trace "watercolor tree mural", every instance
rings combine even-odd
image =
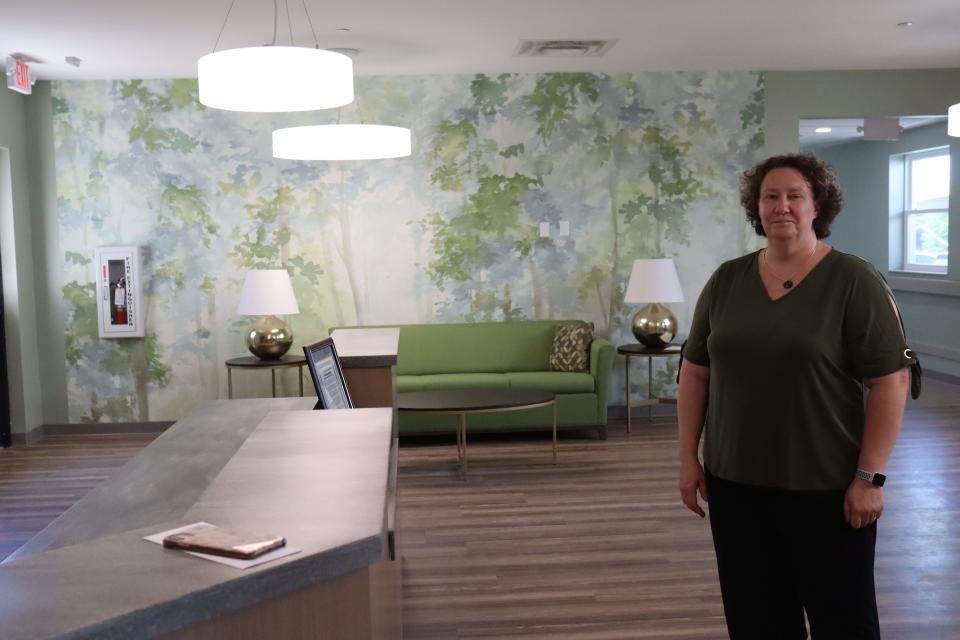
[[[62,285],[65,305],[65,341],[67,365],[72,368],[71,406],[76,408],[78,396],[86,407],[77,417],[80,421],[123,420],[147,421],[150,416],[149,387],[163,387],[171,381],[171,368],[163,359],[163,349],[155,331],[148,331],[144,339],[100,340],[98,336],[95,293],[92,281],[90,251],[86,251],[65,251],[65,266],[75,277]],[[82,239],[91,232],[85,223],[91,222],[100,238],[124,237],[123,227],[134,224],[128,217],[111,215],[117,194],[106,178],[118,167],[128,167],[133,154],[173,148],[179,151],[195,147],[189,137],[154,128],[149,123],[147,112],[155,108],[169,108],[179,96],[179,83],[170,84],[170,97],[153,94],[136,81],[115,86],[120,98],[135,98],[131,114],[136,123],[129,131],[129,140],[137,149],[124,148],[112,151],[99,147],[93,133],[103,126],[106,114],[80,109],[71,114],[71,107],[64,101],[55,102],[54,107],[61,129],[54,132],[63,136],[65,129],[72,133],[71,144],[95,150],[87,174],[77,171],[58,175],[58,195],[62,235],[77,233]],[[145,288],[149,305],[151,285],[149,281]],[[149,251],[142,259],[149,261]]]
[[[647,74],[643,75],[568,74],[539,75],[532,85],[526,76],[477,76],[471,84],[471,101],[456,108],[456,117],[434,126],[430,152],[433,185],[440,189],[461,194],[462,203],[445,212],[434,211],[420,222],[431,236],[435,255],[426,270],[437,287],[453,286],[455,294],[444,307],[448,317],[470,320],[556,317],[555,313],[594,320],[601,335],[629,341],[629,312],[621,301],[633,259],[677,254],[690,246],[692,226],[687,214],[691,207],[731,191],[727,174],[733,174],[756,153],[762,109],[762,78],[748,103],[737,113],[741,124],[737,139],[724,138],[712,111],[716,109],[715,92],[724,80],[708,74]],[[606,203],[608,225],[592,225],[594,233],[573,238],[539,238],[534,234],[539,222],[557,223],[562,216],[577,218],[579,211],[564,210],[564,190],[580,203]],[[656,380],[658,388],[670,387],[676,363],[668,360]],[[571,286],[543,295],[556,280],[576,284],[577,306],[569,305]],[[531,120],[527,126],[516,127],[517,116]],[[585,216],[596,221],[599,206]],[[739,151],[733,164],[727,162],[731,151]],[[527,297],[515,285],[522,282]],[[750,135],[746,145],[738,139]]]
[[[208,110],[197,104],[195,80],[53,83],[54,132],[62,269],[55,286],[63,291],[69,413],[74,421],[175,419],[198,400],[218,397],[226,387],[222,361],[242,352],[241,330],[249,322],[233,312],[246,269],[284,267],[290,272],[302,313],[289,319],[298,339],[316,339],[332,326],[361,323],[577,318],[593,321],[599,333],[619,342],[629,340],[630,309],[622,305],[623,288],[634,258],[673,255],[692,288],[701,284],[720,260],[739,254],[749,242],[737,205],[736,175],[755,160],[762,146],[763,82],[759,73],[539,74],[359,78],[360,102],[338,113],[259,115]],[[342,120],[410,125],[415,153],[408,159],[362,163],[291,162],[272,159],[269,131],[279,127]],[[143,246],[148,337],[138,341],[98,340],[90,260],[94,246],[122,243]],[[669,392],[672,368],[656,371],[655,390]],[[681,317],[691,312],[692,299],[675,308]],[[568,221],[571,235],[558,236],[559,222]],[[540,223],[549,224],[550,237],[539,237]]]

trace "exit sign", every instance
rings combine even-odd
[[[6,58],[7,87],[20,93],[28,95],[32,93],[32,86],[30,76],[29,66],[24,62],[11,56]]]

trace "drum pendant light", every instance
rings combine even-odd
[[[384,159],[411,156],[412,149],[410,129],[402,127],[364,123],[360,112],[361,100],[357,96],[357,109],[361,122],[353,124],[341,124],[338,117],[336,124],[302,126],[277,129],[272,134],[274,158],[300,160],[320,160],[327,161]],[[354,49],[338,49],[337,51],[353,58],[358,52]]]
[[[411,133],[409,129],[393,126],[366,124],[331,124],[293,127],[275,130],[273,134],[273,154],[275,158],[301,160],[361,160],[405,157],[411,155]]]
[[[349,104],[353,99],[353,63],[349,57],[341,53],[320,49],[314,32],[315,48],[293,46],[293,39],[291,30],[291,46],[276,46],[278,7],[275,0],[273,41],[267,45],[215,51],[233,6],[232,1],[212,52],[198,59],[198,77],[199,101],[206,106],[219,109],[250,112],[281,112],[326,109]],[[312,22],[307,12],[307,18],[313,32]]]

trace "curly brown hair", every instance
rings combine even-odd
[[[783,154],[766,159],[745,172],[740,176],[740,199],[748,220],[758,235],[765,236],[759,214],[759,200],[761,184],[768,173],[774,169],[786,167],[794,169],[801,173],[811,189],[817,214],[813,221],[813,228],[818,240],[830,236],[832,223],[843,207],[843,194],[837,179],[836,171],[831,165],[811,154]]]

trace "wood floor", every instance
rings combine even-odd
[[[49,436],[36,445],[0,449],[0,560],[8,556],[88,492],[122,466],[155,438],[157,434],[128,434],[120,435]]]
[[[670,420],[636,423],[628,436],[622,423],[612,423],[608,441],[566,436],[561,439],[559,466],[550,465],[550,439],[536,436],[470,440],[471,473],[467,484],[457,479],[454,442],[410,441],[401,445],[399,471],[399,518],[404,569],[404,636],[411,639],[508,638],[595,639],[674,638],[688,640],[726,638],[708,524],[681,507],[676,490],[676,424]],[[903,432],[888,469],[887,508],[880,524],[876,574],[884,640],[960,639],[960,428],[960,392],[947,384],[939,402],[909,405]],[[38,446],[0,451],[0,558],[7,554],[150,441],[151,435],[51,437]]]
[[[618,424],[607,441],[563,439],[558,466],[550,465],[549,439],[507,442],[470,442],[471,472],[468,483],[456,480],[454,447],[403,448],[400,465],[400,525],[404,567],[404,629],[408,638],[672,638],[701,639],[726,637],[707,522],[679,508],[675,489],[675,424],[641,425],[629,438]]]

